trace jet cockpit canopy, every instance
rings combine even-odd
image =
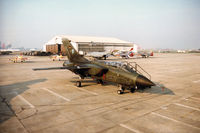
[[[114,61],[116,62],[112,61],[105,61],[104,63],[109,66],[122,69],[129,72],[135,72],[132,65],[129,64],[131,63],[126,62],[122,62],[116,61],[118,62]]]

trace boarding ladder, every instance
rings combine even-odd
[[[151,75],[147,72],[139,65],[135,62],[129,62],[125,61],[130,68],[136,72],[146,77],[150,80],[151,80]]]

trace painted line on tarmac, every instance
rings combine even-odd
[[[86,89],[81,88],[74,86],[70,85],[66,85],[66,86],[73,87],[85,92],[89,93],[93,95],[96,95],[97,97],[98,94],[94,92],[86,90]]]
[[[199,111],[200,111],[200,109],[193,107],[185,105],[178,103],[173,103],[176,105],[180,106],[194,110]]]
[[[122,124],[120,124],[120,126],[125,128],[136,133],[141,133],[141,132],[135,129],[131,128],[126,125]]]
[[[196,100],[200,100],[200,98],[194,97],[189,97],[192,99]]]
[[[162,118],[166,119],[179,123],[183,124],[183,125],[187,126],[198,129],[199,131],[200,129],[199,127],[196,127],[192,125],[179,121],[174,119],[160,114],[153,112],[150,113],[156,116],[162,117]]]
[[[195,80],[197,81],[193,81],[193,83],[199,83],[200,81],[200,80]]]
[[[18,97],[27,104],[32,108],[35,108],[34,105],[33,105],[29,102],[23,97],[16,92],[14,92],[17,96]]]
[[[64,100],[70,102],[68,101],[72,101],[71,100],[64,97],[46,88],[42,88],[42,89],[47,91],[52,94]]]
[[[91,94],[95,95],[99,95],[97,93],[89,91],[85,89],[76,87],[77,88],[82,91],[84,91]]]

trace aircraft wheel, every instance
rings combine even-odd
[[[97,84],[100,84],[100,80],[96,80]]]
[[[119,94],[123,94],[125,92],[121,90],[117,90],[118,95]]]
[[[137,86],[137,89],[144,90],[146,88],[142,86]]]
[[[124,93],[125,88],[125,86],[124,88],[122,85],[121,89]]]
[[[131,88],[130,90],[132,94],[133,93],[135,92],[135,88]]]
[[[98,78],[97,83],[98,84],[104,85],[104,83],[101,79],[99,80]]]
[[[81,87],[81,81],[77,81],[76,84],[77,87]]]
[[[104,83],[101,79],[100,81],[100,84],[103,85],[104,85]]]

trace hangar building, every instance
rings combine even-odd
[[[102,52],[107,51],[105,52],[110,52],[114,50],[122,50],[127,51],[131,49],[132,48],[134,48],[134,50],[137,50],[137,46],[133,43],[121,40],[116,38],[108,37],[102,37],[84,36],[77,36],[61,35],[57,35],[47,42],[43,47],[43,51],[51,52],[54,54],[61,53],[65,54],[66,51],[63,45],[62,44],[62,38],[68,38],[72,43],[76,50],[86,52]]]

